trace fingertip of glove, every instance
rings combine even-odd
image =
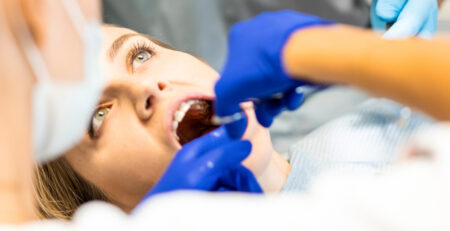
[[[250,141],[246,140],[244,140],[240,141],[241,144],[239,145],[242,145],[242,148],[249,152],[251,151],[252,147],[252,143]]]
[[[232,154],[233,152],[234,157],[236,157],[236,160],[240,162],[241,161],[248,157],[250,154],[252,149],[252,145],[249,141],[245,140],[241,140],[239,141],[238,141],[229,147],[227,148],[231,148],[233,150]]]
[[[429,40],[433,39],[434,35],[434,33],[432,32],[428,32],[429,31],[425,32],[422,32],[418,34],[418,37],[423,38],[421,39]]]
[[[244,134],[246,130],[248,124],[248,120],[247,117],[245,117],[237,121],[225,125],[225,127],[229,136],[233,139],[240,139]]]
[[[208,136],[214,139],[215,138],[216,138],[228,135],[227,132],[226,128],[224,126],[220,126],[220,127],[214,130],[207,135]]]
[[[265,113],[257,113],[257,119],[258,121],[262,126],[267,128],[271,126],[273,122],[273,120],[272,116],[270,116]]]
[[[389,2],[384,1],[379,1],[376,6],[375,11],[376,15],[381,19],[385,21],[391,22],[394,21],[398,17],[398,13],[400,9],[398,9],[398,7],[394,5]]]
[[[304,95],[303,91],[297,90],[297,89],[293,91],[285,98],[284,99],[286,100],[285,103],[287,109],[291,111],[298,109],[303,103],[305,98]]]

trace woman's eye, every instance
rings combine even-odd
[[[147,51],[141,51],[134,57],[133,62],[133,69],[135,69],[144,63],[149,59],[151,58],[151,54]]]
[[[108,107],[104,108],[100,108],[96,110],[93,116],[91,123],[91,130],[90,134],[92,137],[96,137],[98,136],[98,132],[100,129],[110,110],[110,108],[106,108]]]

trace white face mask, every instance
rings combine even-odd
[[[78,82],[64,82],[52,80],[42,56],[33,39],[29,38],[23,45],[26,56],[38,81],[34,87],[32,103],[32,126],[33,149],[36,155],[36,159],[41,163],[56,158],[65,151],[77,144],[87,129],[89,121],[101,95],[104,84],[104,80],[100,69],[99,58],[99,54],[101,47],[101,39],[100,24],[96,22],[87,22],[84,18],[78,3],[74,0],[62,0],[64,6],[78,32],[83,44],[83,53],[84,77],[82,81]]]

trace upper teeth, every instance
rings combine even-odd
[[[172,125],[172,131],[176,139],[180,140],[179,139],[178,134],[177,136],[176,131],[180,122],[182,121],[186,113],[194,103],[196,103],[200,100],[188,100],[190,101],[182,102],[179,107],[174,114]]]

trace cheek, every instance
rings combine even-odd
[[[188,81],[192,84],[203,87],[207,89],[212,89],[219,76],[219,74],[212,68],[208,65],[197,58],[185,53],[179,52],[174,52],[172,51],[161,54],[158,65],[160,67],[165,66],[162,68],[160,73],[164,75],[166,80],[171,80],[175,81],[184,82]],[[156,67],[156,61],[155,64]]]
[[[147,130],[144,125],[135,119],[122,117],[123,119],[117,117],[112,120],[108,121],[108,128],[104,130],[100,139],[92,152],[79,155],[76,159],[72,158],[71,162],[79,173],[99,188],[112,195],[116,195],[121,197],[126,196],[145,194],[154,184],[160,177],[172,159],[173,154],[167,151],[166,146],[160,144]]]
[[[165,168],[172,158],[167,146],[159,142],[159,137],[154,136],[150,129],[146,128],[144,124],[132,118],[130,118],[121,123],[114,123],[114,128],[104,138],[103,142],[99,147],[101,153],[99,157],[103,160],[106,166],[111,167],[104,172],[114,172],[123,177],[130,178],[125,180],[133,180],[149,182],[154,182],[161,175]]]

